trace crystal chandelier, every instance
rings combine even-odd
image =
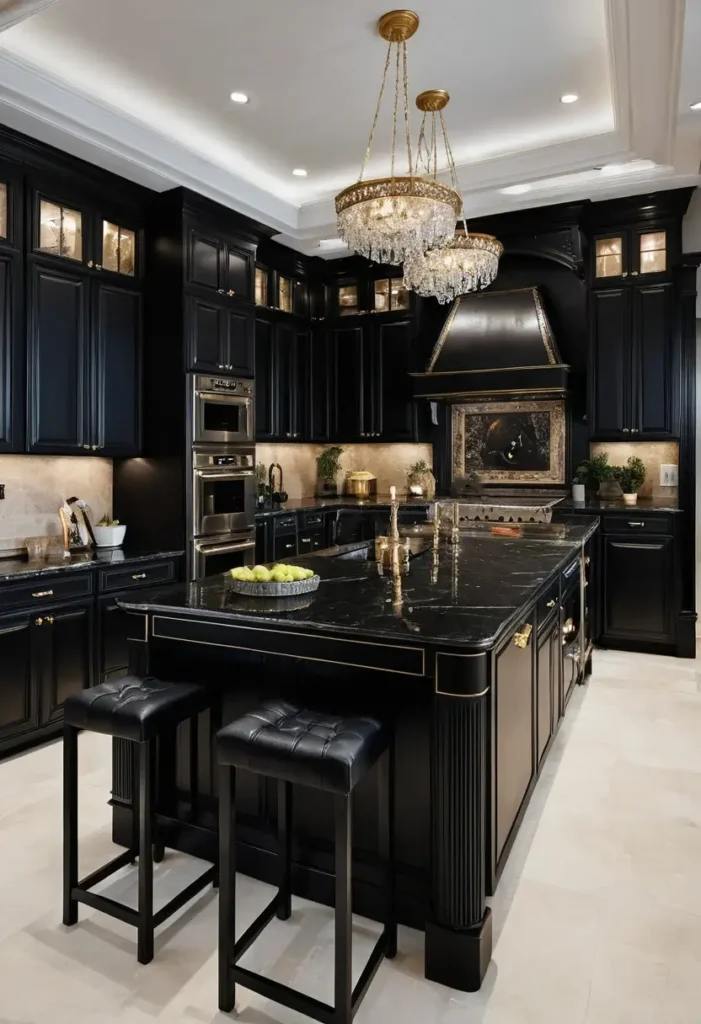
[[[419,18],[413,11],[397,10],[383,15],[378,22],[379,33],[388,43],[384,72],[373,123],[358,181],[338,194],[335,199],[338,235],[352,248],[369,259],[383,263],[400,264],[413,254],[422,254],[430,247],[441,245],[453,237],[462,199],[457,191],[432,178],[413,174],[409,114],[406,42],[418,28]],[[390,177],[363,180],[373,141],[383,97],[392,62],[393,46],[395,50],[394,61],[394,100]],[[395,175],[395,158],[400,95],[400,77],[402,81],[403,114],[408,166],[408,175],[402,176]]]
[[[461,203],[462,227],[447,244],[424,253],[414,253],[406,260],[404,268],[404,286],[424,297],[434,296],[441,304],[451,301],[460,295],[485,288],[493,282],[497,274],[499,261],[504,247],[493,235],[468,232]],[[417,164],[422,160],[428,173],[437,174],[438,152],[436,114],[439,118],[451,180],[455,190],[461,195],[454,160],[445,125],[443,111],[449,100],[449,94],[442,90],[430,90],[420,94],[416,100],[417,107],[424,112],[420,131]]]

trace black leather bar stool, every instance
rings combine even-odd
[[[210,706],[207,691],[199,685],[187,683],[169,683],[150,677],[127,675],[91,688],[69,697],[64,704],[64,848],[63,924],[74,925],[78,919],[78,903],[83,903],[138,928],[138,962],[148,964],[154,956],[154,930],[215,878],[216,867],[212,866],[155,914],[153,910],[153,843],[155,836],[152,805],[157,738],[190,717],[192,721],[191,735],[196,735],[196,715]],[[78,762],[77,739],[79,730],[93,731],[130,741],[135,745],[138,770],[134,771],[133,808],[134,829],[132,847],[80,881],[78,877]],[[93,887],[133,860],[138,856],[138,911],[108,898],[92,892]],[[197,748],[193,740],[191,784],[196,788]]]
[[[383,958],[396,955],[397,931],[394,902],[393,832],[393,739],[391,730],[372,717],[341,717],[301,709],[283,701],[271,701],[218,732],[220,835],[219,956],[219,1009],[229,1013],[235,1006],[235,983],[326,1024],[350,1024]],[[291,851],[292,783],[328,791],[334,794],[335,836],[335,1006],[330,1006],[285,985],[238,966],[238,962],[275,914],[284,921],[291,915]],[[278,779],[278,825],[280,884],[278,893],[237,942],[235,938],[235,771],[237,767]],[[354,989],[352,985],[352,914],[351,897],[352,863],[351,793],[356,784],[380,760],[379,811],[380,846],[386,869],[386,915],[384,928]]]

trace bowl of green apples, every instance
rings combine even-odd
[[[240,567],[230,570],[231,588],[236,593],[254,597],[285,597],[309,593],[317,589],[321,578],[311,570],[295,565],[276,563],[270,568],[260,565],[249,567]]]

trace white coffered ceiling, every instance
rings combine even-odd
[[[385,52],[374,25],[385,8],[375,0],[101,0],[15,0],[32,15],[0,35],[0,121],[160,190],[182,183],[276,227],[283,241],[305,252],[319,252],[318,240],[335,236],[332,195],[356,179],[375,104]],[[445,88],[452,94],[447,119],[469,216],[586,197],[599,198],[699,182],[701,114],[689,112],[689,104],[701,98],[701,0],[447,0],[422,0],[414,5],[422,24],[409,45],[410,89]],[[388,112],[379,125],[369,173],[385,174],[390,137]],[[248,105],[231,103],[232,89],[249,94]],[[558,100],[563,93],[577,93],[579,101],[565,106]],[[294,167],[307,168],[307,178],[292,177]],[[513,185],[529,186],[516,194],[501,191]]]

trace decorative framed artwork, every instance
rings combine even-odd
[[[565,484],[565,402],[561,400],[536,400],[532,401],[492,401],[454,404],[452,408],[452,478],[456,479],[476,474],[483,483],[545,484],[560,485]]]

